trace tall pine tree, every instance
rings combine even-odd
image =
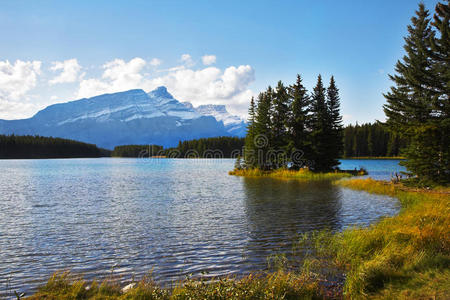
[[[272,134],[271,129],[272,125],[271,116],[273,96],[273,89],[269,86],[266,92],[262,93],[258,96],[257,102],[257,106],[255,118],[255,134],[253,142],[255,148],[255,152],[256,166],[262,169],[266,169],[270,168],[267,154],[270,148],[272,140]]]
[[[326,89],[324,88],[321,75],[319,75],[316,86],[314,88],[311,96],[312,102],[312,141],[313,153],[312,158],[314,162],[313,167],[314,171],[329,171],[331,168],[328,154],[329,140],[331,126],[330,126],[328,109],[326,101]]]
[[[271,163],[275,169],[284,166],[286,162],[286,153],[288,142],[288,122],[290,113],[289,108],[290,104],[290,100],[287,88],[284,85],[280,80],[273,94],[273,102],[271,116],[272,121],[271,132],[271,137],[273,141],[272,145],[272,156],[270,157]]]
[[[247,129],[247,133],[245,139],[244,157],[245,165],[248,168],[253,168],[256,166],[255,153],[254,139],[255,135],[255,128],[256,108],[254,99],[252,96],[250,103],[249,111],[249,115]]]
[[[444,87],[445,74],[443,63],[448,70],[448,61],[436,59],[436,48],[445,43],[436,39],[430,24],[429,13],[421,2],[415,16],[411,20],[413,24],[408,26],[408,35],[405,39],[404,47],[406,54],[401,61],[397,62],[395,70],[397,74],[389,77],[395,84],[385,96],[387,103],[384,108],[387,119],[387,125],[394,131],[398,132],[409,141],[403,152],[407,159],[403,163],[411,173],[417,175],[420,181],[427,182],[447,183],[449,181],[448,132],[449,127],[448,114],[441,107],[440,103],[445,103],[441,106],[444,108],[446,102],[448,107],[448,94],[438,90]],[[447,17],[447,29],[448,27],[448,15]]]
[[[450,128],[450,65],[450,2],[447,0],[447,4],[439,3],[436,6],[432,24],[438,33],[437,35],[433,32],[430,40],[431,44],[432,72],[432,90],[434,91],[433,100],[433,113],[436,135],[438,142],[437,160],[436,163],[439,169],[436,181],[445,184],[450,182],[450,140],[449,136]]]
[[[311,109],[311,101],[306,89],[303,85],[301,77],[298,73],[295,84],[291,85],[289,90],[290,96],[292,100],[291,105],[291,112],[289,124],[291,140],[290,150],[298,150],[303,152],[303,159],[310,159],[312,150],[311,149],[311,141],[309,129],[311,121],[310,113]],[[302,162],[293,162],[294,168],[298,168],[302,166]]]
[[[335,81],[334,76],[331,76],[330,84],[327,90],[327,101],[329,124],[329,134],[328,159],[331,168],[339,165],[340,163],[338,159],[342,155],[343,149],[343,130],[342,117],[340,113],[340,104],[339,91],[336,85]]]

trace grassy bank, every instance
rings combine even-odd
[[[295,179],[308,181],[315,180],[338,180],[344,178],[350,177],[354,175],[364,175],[364,173],[358,174],[360,173],[353,174],[349,173],[352,171],[344,172],[338,172],[320,173],[312,172],[307,169],[293,170],[281,169],[270,171],[265,171],[258,169],[243,169],[239,170],[235,169],[235,170],[229,172],[229,175],[249,177],[268,177],[282,179]]]
[[[342,181],[336,183],[344,187],[397,197],[403,206],[399,215],[386,218],[368,228],[353,228],[331,236],[321,254],[325,257],[331,257],[335,264],[345,269],[347,275],[344,289],[346,296],[355,298],[362,297],[397,299],[445,299],[450,293],[450,189],[444,188],[437,190],[419,190],[406,187],[401,184],[395,184],[369,179],[355,179]]]

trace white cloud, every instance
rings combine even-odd
[[[14,64],[7,61],[0,61],[0,118],[10,119],[28,117],[49,104],[64,102],[70,100],[71,94],[78,98],[90,97],[106,93],[111,93],[140,88],[146,91],[150,91],[159,86],[164,85],[175,98],[181,101],[190,101],[196,106],[203,104],[224,104],[230,112],[245,116],[251,96],[255,94],[248,88],[254,80],[254,70],[250,65],[233,66],[223,69],[211,66],[193,68],[194,61],[190,55],[186,54],[182,56],[183,64],[164,70],[157,69],[157,73],[148,71],[150,66],[155,66],[156,62],[154,59],[147,61],[141,58],[137,57],[127,61],[118,58],[108,62],[101,66],[102,73],[96,77],[93,72],[97,67],[81,68],[76,58],[63,61],[53,62],[50,68],[46,68],[47,74],[42,75],[48,78],[52,70],[61,72],[49,81],[39,81],[42,63],[38,61],[23,61],[17,60]],[[74,91],[55,84],[57,83],[79,81],[79,88]],[[213,61],[207,58],[207,63]],[[83,70],[89,74],[84,75]],[[33,90],[34,95],[29,94]]]
[[[142,76],[141,72],[147,63],[142,58],[136,57],[127,62],[121,59],[116,59],[105,64],[102,67],[104,71],[101,79],[97,79],[93,78],[80,81],[80,88],[78,92],[78,97],[82,98],[85,97],[90,97],[104,93],[109,93],[123,91],[138,88],[142,86],[143,74]]]
[[[250,99],[253,93],[248,87],[254,80],[254,71],[252,67],[248,65],[242,65],[238,67],[231,66],[223,71],[215,67],[208,67],[200,70],[184,69],[169,71],[166,75],[149,80],[148,89],[152,89],[158,86],[164,85],[178,100],[191,102],[195,106],[206,104],[225,104],[230,111],[245,116]]]
[[[113,89],[111,85],[98,79],[97,79],[92,78],[92,79],[81,80],[79,90],[77,96],[79,98],[87,98],[106,93],[112,92],[112,88]]]
[[[181,60],[186,66],[191,67],[195,65],[195,63],[192,58],[191,55],[187,54],[182,54],[181,56]]]
[[[214,55],[205,55],[202,57],[202,61],[204,65],[210,65],[215,63],[216,61],[216,56]]]
[[[162,64],[162,60],[161,60],[157,58],[153,58],[149,63],[151,66],[155,66],[155,67],[160,65]]]
[[[9,101],[4,99],[0,99],[0,119],[20,119],[29,117],[35,113],[39,109],[43,107],[29,102],[25,102]]]
[[[17,60],[13,65],[7,60],[5,61],[0,61],[0,100],[18,100],[26,94],[30,90],[36,86],[38,76],[41,72],[41,61],[25,61]]]
[[[255,77],[253,68],[249,65],[231,66],[223,70],[216,67],[206,67],[202,69],[195,70],[186,66],[177,66],[166,70],[160,76],[151,78],[145,71],[146,62],[140,58],[135,58],[127,62],[121,59],[116,59],[103,65],[104,72],[101,77],[97,78],[84,79],[80,83],[78,94],[78,98],[90,97],[105,93],[110,93],[140,88],[149,91],[159,86],[166,86],[176,99],[183,101],[190,101],[195,106],[203,104],[225,104],[230,111],[237,113],[241,115],[246,115],[249,101],[253,93],[249,88]]]
[[[69,83],[77,81],[79,77],[79,73],[81,69],[81,67],[78,63],[77,59],[73,58],[73,59],[66,60],[61,62],[61,61],[52,62],[53,67],[49,68],[53,71],[57,71],[61,70],[61,73],[57,76],[48,82],[51,86],[52,85],[60,83]]]

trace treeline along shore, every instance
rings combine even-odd
[[[49,137],[35,136],[0,135],[0,159],[55,158],[88,157],[149,157],[153,156],[179,158],[191,157],[218,158],[220,153],[222,158],[234,158],[239,154],[243,153],[246,138],[232,137],[223,137],[203,138],[185,141],[180,141],[177,147],[168,148],[158,145],[120,145],[111,150],[100,148],[95,145],[67,139]],[[341,158],[397,158],[401,156],[401,150],[406,144],[406,140],[388,130],[382,123],[366,123],[359,125],[348,125],[344,128],[343,139],[344,148]]]
[[[110,150],[99,148],[95,145],[67,139],[49,137],[33,136],[0,135],[0,159],[30,159],[53,158],[95,158],[99,157],[110,156]]]

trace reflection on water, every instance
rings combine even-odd
[[[339,229],[339,212],[341,207],[340,194],[340,189],[329,182],[306,183],[293,180],[285,180],[281,181],[268,178],[243,178],[245,196],[245,209],[249,231],[249,242],[246,248],[250,260],[255,263],[262,258],[266,258],[273,254],[283,253],[289,255],[299,233],[325,228],[334,230]]]
[[[70,159],[65,160],[0,160],[0,291],[10,282],[12,288],[22,291],[33,289],[56,270],[70,270],[83,273],[87,279],[108,276],[112,270],[128,282],[134,274],[137,278],[153,269],[154,278],[163,283],[169,283],[190,274],[197,275],[206,272],[209,276],[241,274],[266,268],[267,255],[289,251],[294,240],[300,233],[322,228],[338,230],[354,224],[366,225],[384,215],[394,214],[399,208],[395,199],[343,189],[326,182],[309,183],[228,176],[226,172],[233,167],[234,160],[184,160],[170,159],[150,160],[128,159]]]

